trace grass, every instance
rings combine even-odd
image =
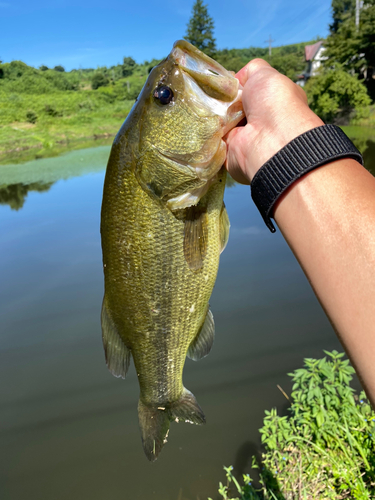
[[[110,143],[132,107],[134,101],[130,100],[116,101],[112,104],[108,98],[101,93],[96,93],[94,98],[84,92],[61,92],[61,93],[41,95],[18,95],[17,103],[20,115],[28,108],[38,116],[36,123],[27,122],[24,116],[17,116],[17,109],[8,109],[8,114],[2,117],[0,128],[0,164],[14,163],[35,158],[54,156],[67,149],[73,149],[87,147],[92,147],[95,143],[99,145],[104,143],[98,139],[107,139],[106,143]],[[4,95],[0,95],[0,110],[4,109]],[[47,113],[52,108],[54,115]]]
[[[232,467],[225,467],[227,480],[226,485],[220,484],[218,490],[223,500],[267,500],[326,499],[339,500],[348,498],[360,500],[369,500],[375,497],[375,414],[362,391],[359,397],[350,386],[354,370],[347,360],[342,359],[344,355],[334,351],[326,353],[329,359],[305,359],[305,367],[290,374],[294,383],[290,400],[289,416],[279,416],[275,409],[265,412],[264,424],[260,431],[264,452],[260,461],[253,457],[252,473],[259,475],[257,487],[249,474],[244,475],[241,481],[236,478]]]
[[[128,114],[147,77],[148,69],[146,65],[138,65],[133,74],[127,77],[116,76],[108,85],[92,90],[87,74],[60,73],[50,70],[45,72],[34,69],[20,62],[16,62],[9,64],[2,64],[0,69],[8,77],[0,78],[0,164],[14,163],[38,158],[55,156],[68,149],[91,147],[96,140],[106,139],[109,144]],[[74,81],[74,90],[68,87]]]

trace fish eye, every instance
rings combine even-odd
[[[172,89],[165,85],[163,85],[156,88],[153,94],[154,98],[158,99],[160,103],[164,105],[169,104],[172,100],[174,96]]]

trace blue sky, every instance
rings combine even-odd
[[[122,61],[123,56],[132,56],[138,63],[155,58],[162,58],[168,54],[174,41],[184,36],[194,0],[100,0],[0,0],[0,59],[6,62],[17,59],[37,67],[44,64],[50,67],[60,64],[67,69],[115,65]],[[242,48],[252,46],[267,47],[266,41],[271,34],[275,46],[311,40],[317,36],[326,37],[331,16],[331,2],[327,0],[209,0],[205,2],[215,23],[215,34],[218,48]]]

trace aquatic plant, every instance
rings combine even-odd
[[[225,467],[227,482],[225,486],[220,482],[219,492],[224,500],[234,499],[239,500],[266,499],[288,500],[321,498],[328,499],[340,499],[349,498],[365,500],[375,497],[375,415],[363,391],[358,396],[350,385],[354,371],[347,360],[343,360],[344,353],[325,352],[329,358],[315,359],[308,358],[304,360],[304,367],[289,374],[294,382],[291,397],[290,416],[278,416],[276,408],[265,412],[264,424],[260,431],[264,452],[260,463],[253,457],[252,470],[259,475],[259,487],[255,488],[249,475],[244,475],[242,484],[235,478],[232,467]]]

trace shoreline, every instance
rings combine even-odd
[[[13,142],[15,147],[0,151],[0,166],[18,164],[37,159],[56,157],[71,151],[112,144],[113,140],[121,126],[121,123],[110,131],[106,132],[98,131],[98,133],[92,133],[88,135],[61,138],[61,134],[54,137],[51,134],[47,141],[39,140],[40,142],[22,145],[17,141]],[[375,143],[375,128],[357,125],[351,125],[341,126],[345,133],[355,142],[357,147],[361,150],[366,142],[371,140]]]
[[[46,145],[42,142],[35,144],[20,146],[0,152],[0,165],[3,166],[13,164],[24,163],[28,161],[46,158],[56,157],[71,151],[106,145],[111,145],[116,134],[117,133],[103,133],[71,139],[56,140],[52,145]]]

